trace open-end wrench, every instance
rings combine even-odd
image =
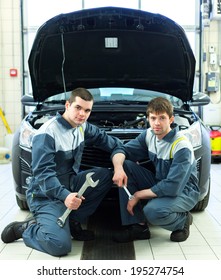
[[[128,199],[131,200],[134,198],[134,195],[131,194],[125,185],[123,187],[128,196]]]
[[[91,172],[86,175],[86,179],[84,183],[80,189],[77,194],[77,197],[80,198],[89,186],[94,188],[95,187],[96,187],[99,182],[99,180],[98,179],[95,183],[92,178],[91,178],[94,173],[95,172]],[[63,227],[68,216],[72,210],[67,208],[66,210],[61,217],[58,218],[57,223],[60,227]]]

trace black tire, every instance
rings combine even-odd
[[[209,183],[209,188],[206,196],[205,196],[203,200],[199,201],[191,211],[196,211],[194,212],[198,211],[202,211],[205,210],[208,205],[209,201],[210,193],[210,185]]]
[[[23,200],[19,199],[19,198],[17,195],[16,198],[17,204],[21,210],[29,210],[29,208],[27,202]]]

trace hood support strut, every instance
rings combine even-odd
[[[65,80],[64,67],[66,56],[65,58],[65,53],[64,38],[64,34],[62,31],[61,35],[61,39],[62,51],[63,58],[61,68],[62,81],[63,83],[64,92],[66,95],[66,84]]]

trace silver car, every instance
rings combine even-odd
[[[173,103],[175,110],[175,121],[173,125],[179,127],[189,138],[193,146],[197,163],[199,182],[199,186],[201,193],[199,201],[193,210],[203,211],[207,206],[209,200],[210,186],[210,167],[211,157],[210,138],[208,129],[192,108],[208,104],[210,100],[204,93],[193,93],[195,69],[195,58],[185,33],[181,27],[170,19],[162,15],[131,9],[111,7],[104,7],[79,11],[66,14],[61,14],[45,22],[39,29],[33,44],[29,59],[29,67],[33,92],[31,96],[23,96],[22,100],[23,106],[34,106],[32,112],[26,115],[14,136],[12,156],[12,165],[17,203],[21,209],[28,209],[25,194],[30,179],[32,175],[31,162],[32,138],[42,124],[55,115],[57,111],[63,111],[65,101],[72,89],[81,86],[89,89],[95,98],[94,106],[89,121],[114,136],[119,137],[122,141],[126,142],[135,137],[149,126],[145,113],[148,102],[154,97],[163,96],[167,98]],[[96,166],[102,166],[111,167],[109,155],[102,150],[85,145],[81,169],[86,169]],[[152,168],[146,154],[140,163],[148,168]]]

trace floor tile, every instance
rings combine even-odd
[[[170,241],[170,232],[158,227],[150,226],[150,230],[152,236],[150,240],[134,241],[136,260],[221,260],[221,182],[220,178],[221,170],[221,163],[212,164],[211,175],[211,193],[209,203],[207,207],[204,211],[193,213],[193,224],[190,228],[190,237],[184,242],[177,243]],[[14,191],[11,168],[11,163],[7,164],[0,164],[0,234],[8,223],[16,220],[19,221],[26,219],[30,215],[29,211],[23,211],[18,208],[16,201]],[[73,241],[72,251],[69,255],[58,258],[32,249],[25,246],[21,239],[17,241],[9,244],[4,244],[0,239],[0,260],[57,260],[61,261],[70,260],[80,260],[83,242]]]

